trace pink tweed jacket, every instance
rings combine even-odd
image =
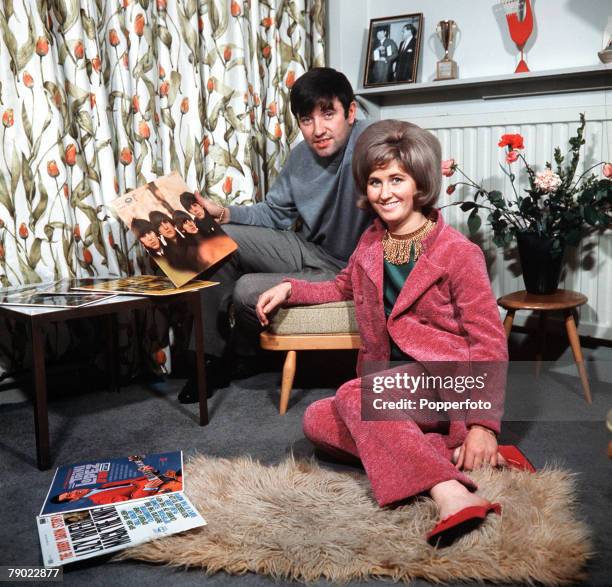
[[[423,242],[423,252],[401,291],[388,321],[385,317],[383,299],[383,253],[381,240],[385,229],[378,219],[364,232],[346,268],[332,281],[315,283],[291,279],[292,293],[287,305],[313,304],[353,299],[362,342],[358,360],[358,374],[364,361],[387,361],[390,355],[389,334],[401,350],[418,361],[507,361],[508,356],[506,339],[487,272],[482,251],[459,232],[444,223],[441,214],[437,214],[436,228]]]

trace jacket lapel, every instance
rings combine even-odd
[[[381,243],[384,233],[384,229],[379,219],[377,217],[374,221],[374,226],[376,230],[373,234],[368,245],[364,248],[363,255],[360,256],[360,263],[365,272],[365,274],[374,285],[377,293],[377,302],[382,304],[383,298],[383,255]]]
[[[390,315],[388,319],[393,319],[406,310],[425,292],[444,274],[444,269],[432,263],[424,253],[419,259],[410,273],[397,299]]]

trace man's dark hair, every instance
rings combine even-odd
[[[318,106],[322,109],[330,108],[335,97],[341,102],[346,117],[348,117],[350,104],[355,99],[352,86],[344,74],[331,68],[319,67],[310,70],[297,79],[291,90],[290,100],[292,113],[297,117],[310,115],[314,109]]]
[[[158,211],[152,211],[149,215],[150,222],[154,227],[157,231],[161,223],[165,221],[173,224],[172,220],[169,216],[162,212]]]
[[[149,232],[155,232],[155,227],[148,221],[140,218],[136,218],[132,220],[131,229],[136,235],[139,239]]]
[[[192,205],[198,203],[196,199],[194,194],[189,192],[183,192],[180,196],[180,202],[184,209],[188,211]]]
[[[403,26],[403,30],[410,30],[413,36],[416,36],[416,27],[412,24],[409,23]]]
[[[59,494],[54,496],[49,499],[49,502],[52,503],[57,504],[61,504],[72,500],[66,499],[68,498],[62,499],[60,499],[61,495],[63,495],[63,492]]]
[[[186,221],[192,220],[191,216],[185,212],[179,210],[175,210],[173,214],[173,221],[176,227],[181,229],[183,225]]]

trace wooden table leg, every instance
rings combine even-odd
[[[507,339],[509,336],[511,331],[515,313],[515,310],[508,310],[505,318],[503,323],[505,332]]]
[[[582,384],[585,399],[588,404],[592,403],[590,388],[585,367],[578,334],[573,313],[570,309],[565,312],[565,321],[567,333],[570,344]]]
[[[40,470],[46,470],[50,467],[49,460],[49,438],[48,415],[45,358],[45,335],[40,325],[31,320],[30,325],[33,363],[34,373],[33,379],[34,385],[34,397],[35,407],[34,411],[37,459],[37,465]]]
[[[539,377],[541,370],[542,363],[543,357],[543,350],[545,346],[546,336],[546,312],[542,310],[539,312],[538,347],[536,357],[536,369],[535,371],[536,377]]]
[[[110,389],[118,393],[119,391],[119,372],[118,349],[118,339],[117,314],[109,314],[104,317],[107,342],[107,361],[110,377]]]
[[[279,410],[280,415],[284,415],[287,410],[296,370],[296,350],[288,350],[282,371],[281,392]]]
[[[190,295],[190,308],[192,313],[194,328],[195,347],[196,359],[196,381],[198,392],[200,426],[208,425],[209,420],[207,402],[207,396],[205,366],[204,339],[201,299],[200,292],[196,291]]]

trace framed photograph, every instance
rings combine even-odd
[[[373,19],[370,21],[364,80],[364,87],[369,87],[409,83],[415,83],[419,59],[423,21],[423,13],[416,13],[399,16]]]

